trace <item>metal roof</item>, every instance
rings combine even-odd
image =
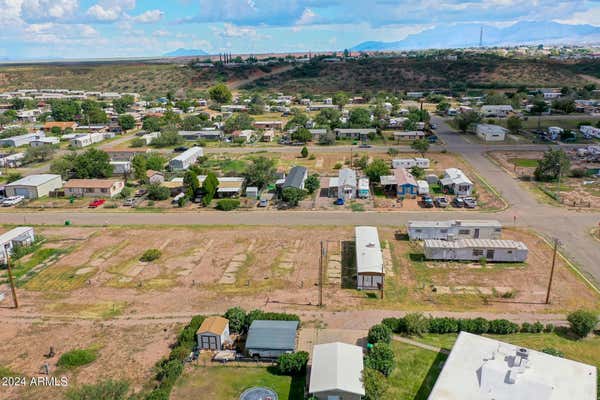
[[[213,316],[205,319],[202,323],[197,332],[197,334],[208,333],[219,335],[223,334],[224,331],[228,324],[228,320],[225,318],[217,316]]]
[[[298,321],[254,320],[250,326],[246,343],[246,348],[253,349],[295,350],[296,341],[296,333],[298,326]]]
[[[486,227],[490,227],[501,228],[502,226],[500,222],[496,220],[458,220],[436,221],[423,221],[420,220],[416,221],[408,221],[408,228],[437,228],[462,227],[469,228]]]
[[[357,273],[384,273],[382,253],[378,236],[377,228],[369,226],[355,226],[356,256]]]
[[[16,227],[11,230],[0,235],[0,245],[3,245],[5,243],[9,242],[30,231],[34,231],[32,227],[22,226],[20,227]]]
[[[52,180],[61,179],[60,175],[50,174],[33,174],[35,175],[30,175],[11,183],[7,184],[6,187],[19,186],[38,186],[46,183]]]
[[[287,176],[283,185],[283,188],[291,187],[300,188],[302,185],[305,176],[307,172],[307,168],[302,166],[294,166],[290,171]]]
[[[338,177],[339,181],[338,182],[338,186],[347,186],[356,187],[357,184],[356,171],[352,169],[348,168],[344,168],[340,169]]]
[[[427,239],[423,242],[426,248],[447,248],[451,249],[470,248],[486,248],[527,250],[527,246],[523,242],[511,240],[483,239],[462,239],[453,241],[449,241],[433,239]]]
[[[311,368],[309,393],[315,393],[338,390],[344,392],[364,396],[365,390],[362,382],[363,360],[363,350],[361,347],[344,343],[337,342],[333,343],[321,344],[313,346],[312,364]]]

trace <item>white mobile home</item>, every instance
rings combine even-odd
[[[313,352],[310,378],[309,393],[313,395],[319,400],[332,400],[336,399],[353,400],[359,400],[366,394],[362,380],[362,372],[364,367],[363,356],[363,350],[361,347],[344,343],[336,342],[334,343],[318,344],[313,347]]]
[[[444,189],[449,190],[453,193],[459,196],[470,196],[473,188],[473,184],[467,176],[463,172],[463,171],[457,168],[447,168],[444,173],[444,177],[440,181]]]
[[[502,230],[502,226],[500,222],[495,220],[450,220],[446,221],[409,221],[408,226],[408,234],[410,240],[415,240],[436,239],[441,240],[476,239],[500,239]]]
[[[6,263],[6,253],[11,254],[15,246],[28,246],[32,244],[35,240],[34,229],[31,227],[27,227],[23,226],[21,227],[17,227],[5,233],[0,235],[0,263],[2,264]]]
[[[476,129],[476,133],[478,137],[485,141],[504,141],[507,133],[509,133],[507,129],[501,126],[490,124],[477,124]]]
[[[18,147],[28,145],[32,142],[40,139],[46,136],[41,130],[40,132],[21,135],[9,137],[8,138],[0,139],[0,147]]]
[[[356,226],[355,231],[356,263],[357,269],[357,289],[374,290],[382,288],[385,271],[384,270],[383,257],[376,227],[366,226]]]
[[[195,163],[199,157],[203,156],[203,147],[192,147],[174,158],[170,160],[169,164],[172,170],[184,170]]]
[[[484,117],[505,117],[509,115],[509,114],[513,112],[513,107],[510,105],[485,105],[481,107],[481,112]]]
[[[428,400],[481,400],[485,399],[508,400],[561,400],[565,399],[590,400],[597,400],[597,371],[596,367],[499,341],[465,332],[461,332],[458,337],[429,396]]]
[[[400,168],[404,168],[408,169],[416,166],[422,168],[429,168],[430,164],[430,160],[426,158],[408,158],[404,159],[392,159],[392,169]]]
[[[94,133],[78,135],[70,141],[70,146],[77,148],[81,148],[86,147],[99,142],[103,141],[105,137],[103,133],[99,132]]]
[[[445,260],[476,261],[483,259],[489,262],[522,262],[526,261],[528,253],[528,248],[523,242],[508,240],[476,239],[462,239],[451,241],[431,239],[424,240],[424,251],[426,259],[433,260]]]

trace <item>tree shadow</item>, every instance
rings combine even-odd
[[[427,400],[430,394],[437,379],[440,374],[448,355],[439,352],[436,357],[432,363],[415,396],[413,400]]]
[[[302,375],[292,376],[288,398],[290,400],[301,400],[305,399],[305,396],[307,376],[306,374],[300,374]]]
[[[555,327],[554,332],[556,335],[564,339],[566,339],[572,341],[579,341],[581,338],[574,333],[570,328],[562,326],[558,326],[560,327]]]
[[[342,249],[341,272],[341,287],[344,289],[355,289],[357,284],[357,268],[356,264],[355,243],[354,241],[341,241]]]
[[[410,253],[409,256],[409,258],[411,262],[425,262],[426,260],[425,255],[422,253]]]

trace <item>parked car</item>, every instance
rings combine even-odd
[[[2,201],[2,206],[5,207],[13,206],[18,204],[24,201],[24,197],[22,196],[10,196],[8,197]]]
[[[96,208],[103,205],[105,202],[105,200],[103,199],[96,199],[89,203],[88,208]]]
[[[188,150],[188,147],[184,146],[179,146],[174,148],[174,152],[180,153],[182,152],[186,152],[184,151]]]
[[[432,198],[428,195],[423,195],[421,198],[423,207],[427,208],[431,208],[434,207],[434,203]]]
[[[477,206],[477,202],[474,198],[470,197],[466,197],[463,199],[465,208],[476,208]]]
[[[135,192],[134,197],[141,197],[145,195],[146,193],[147,195],[147,190],[145,189],[139,189]]]
[[[363,144],[365,143],[361,144],[357,147],[362,148],[371,148],[372,146],[368,144]]]
[[[465,204],[463,199],[459,197],[455,197],[452,202],[452,205],[457,208],[463,208]]]
[[[129,198],[124,201],[123,206],[127,206],[131,207],[135,205],[136,199],[134,198]]]
[[[447,199],[445,198],[447,197],[437,197],[435,200],[435,205],[440,208],[446,208],[449,204]]]
[[[258,202],[258,207],[267,207],[269,203],[269,200],[267,199],[260,199],[259,204]]]
[[[438,128],[437,124],[433,123],[431,123],[430,126],[431,129],[434,130]]]

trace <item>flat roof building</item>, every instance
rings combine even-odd
[[[253,356],[257,355],[261,357],[274,358],[286,353],[291,353],[295,351],[296,347],[296,334],[298,327],[298,321],[255,320],[249,327],[246,344],[246,349],[249,355]]]
[[[364,367],[363,358],[363,350],[361,347],[344,343],[336,342],[335,343],[319,344],[313,347],[312,363],[310,376],[309,393],[315,396],[320,400],[340,399],[349,400],[359,400],[366,394],[362,380],[362,372]]]
[[[431,260],[477,261],[484,259],[489,262],[522,262],[526,261],[528,254],[528,248],[523,242],[508,240],[478,239],[463,239],[451,241],[431,239],[424,240],[424,248],[425,258]]]

